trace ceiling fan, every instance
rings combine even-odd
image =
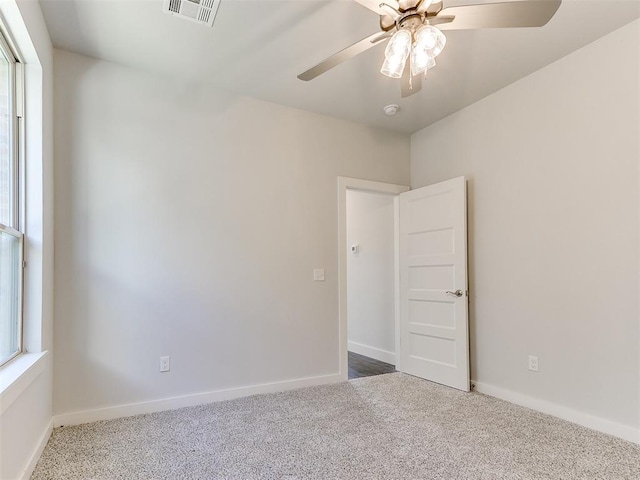
[[[363,52],[390,39],[385,50],[385,60],[381,70],[383,74],[393,78],[401,78],[401,92],[403,99],[418,92],[422,89],[422,80],[428,70],[436,65],[435,59],[442,51],[446,43],[446,38],[442,31],[451,30],[515,27],[540,27],[548,23],[560,6],[562,0],[524,0],[508,2],[458,6],[443,8],[443,0],[354,0],[380,16],[380,31],[369,36],[331,56],[298,76],[300,80],[309,81]]]

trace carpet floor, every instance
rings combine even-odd
[[[32,476],[33,480],[120,479],[367,479],[444,479],[494,480],[575,479],[640,479],[640,446],[490,397],[475,393],[467,394],[400,373],[393,373],[336,384],[275,394],[261,395],[200,406],[55,429]]]

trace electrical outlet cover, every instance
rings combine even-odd
[[[164,357],[160,357],[160,372],[169,372],[170,370],[170,357],[166,356]]]

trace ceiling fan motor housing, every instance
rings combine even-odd
[[[423,1],[410,0],[407,2],[399,2],[399,7],[397,10],[393,7],[389,6],[389,10],[396,11],[396,15],[380,15],[380,28],[387,33],[395,28],[416,28],[426,22],[429,17],[435,17],[442,8],[442,2],[428,2],[429,6],[433,4],[438,4],[439,8],[435,11],[421,10]],[[381,6],[386,4],[383,2]]]

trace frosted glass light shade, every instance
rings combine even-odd
[[[421,50],[414,48],[411,53],[411,72],[412,76],[416,76],[421,74],[426,73],[427,70],[436,66],[435,58],[430,57],[426,54],[425,50]]]
[[[386,58],[391,60],[398,59],[401,57],[407,58],[412,45],[412,34],[407,30],[400,30],[395,33],[389,42],[386,48],[385,53]]]
[[[446,45],[446,36],[437,28],[430,25],[425,25],[416,30],[416,40],[414,49],[424,50],[429,57],[434,58],[440,54]]]
[[[398,79],[402,77],[405,67],[407,58],[402,59],[399,63],[398,61],[393,62],[386,58],[383,64],[381,69],[381,73],[389,77]]]
[[[385,60],[381,69],[381,73],[392,78],[401,78],[404,69],[411,50],[412,36],[410,32],[406,30],[400,30],[393,35],[385,50]]]

